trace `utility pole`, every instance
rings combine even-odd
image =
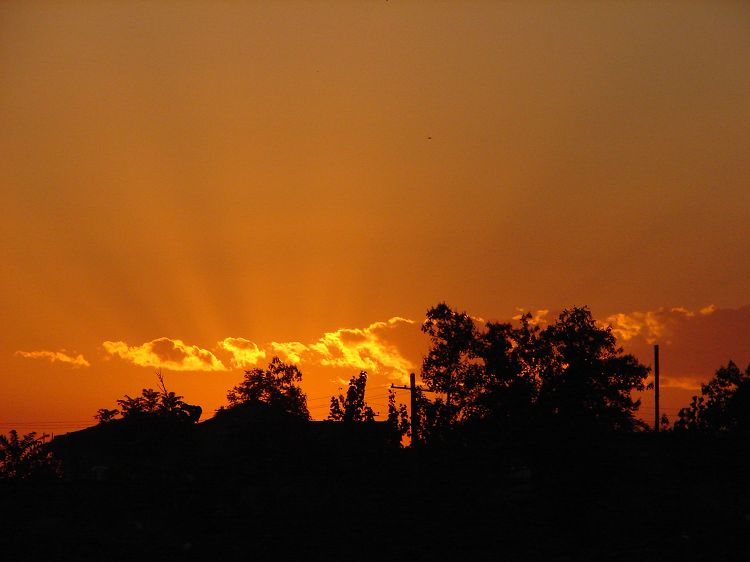
[[[415,374],[410,372],[410,394],[411,422],[412,439],[415,444],[419,442],[418,429],[417,402],[416,383]]]
[[[408,390],[410,391],[411,419],[411,436],[412,446],[419,445],[418,424],[418,414],[417,391],[423,389],[416,387],[415,373],[410,373],[410,386],[398,386],[391,384],[390,388],[395,389]]]
[[[657,343],[654,347],[654,393],[655,415],[654,431],[658,433],[660,424],[659,397],[659,346]]]

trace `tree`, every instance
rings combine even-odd
[[[632,390],[644,390],[649,369],[618,347],[610,328],[598,325],[586,307],[564,310],[556,322],[541,330],[529,314],[521,316],[518,328],[506,323],[487,322],[481,329],[467,313],[454,311],[443,302],[429,310],[421,330],[430,336],[431,346],[423,361],[422,376],[428,389],[446,394],[445,403],[440,399],[424,404],[420,413],[420,427],[424,424],[425,432],[434,434],[458,423],[481,420],[508,429],[525,427],[531,420],[545,418],[556,423],[562,421],[569,427],[595,427],[630,431],[644,426],[633,415],[641,403],[630,398]]]
[[[145,415],[153,415],[158,412],[159,400],[159,392],[150,388],[143,388],[141,396],[133,397],[126,394],[124,398],[117,400],[123,418],[133,417],[137,417]]]
[[[98,410],[94,417],[100,424],[111,422],[118,414],[124,419],[132,418],[155,417],[184,419],[193,422],[197,422],[202,414],[202,410],[200,406],[188,404],[182,400],[183,396],[177,395],[167,389],[161,370],[157,370],[156,374],[159,384],[159,391],[151,388],[144,388],[140,396],[134,397],[127,395],[123,398],[116,400],[121,409],[109,409],[103,408]]]
[[[412,411],[411,416],[416,417],[415,422],[418,429],[418,436],[420,443],[435,443],[446,440],[450,426],[447,415],[448,410],[445,402],[442,398],[438,397],[433,400],[429,400],[421,389],[417,388],[415,394],[416,412]]]
[[[100,424],[108,423],[114,419],[119,415],[120,411],[117,409],[110,409],[102,408],[97,411],[94,417]]]
[[[283,363],[278,357],[274,357],[265,369],[259,368],[245,371],[244,380],[227,393],[227,398],[231,408],[232,407],[247,403],[263,404],[278,412],[283,414],[306,419],[310,419],[306,396],[298,384],[302,379],[302,374],[295,365]]]
[[[404,436],[410,435],[410,421],[407,409],[405,405],[396,402],[396,394],[394,390],[389,389],[388,394],[388,411],[387,422],[393,433],[396,437],[395,441],[400,444]]]
[[[531,323],[531,314],[521,316],[519,328],[514,328],[508,323],[487,322],[485,330],[478,335],[475,355],[482,361],[481,377],[477,379],[473,390],[474,398],[470,413],[472,418],[490,419],[506,427],[514,427],[528,422],[532,407],[538,395],[539,388],[537,352],[539,328]]]
[[[24,479],[36,476],[56,476],[60,474],[57,462],[53,459],[52,454],[47,446],[46,440],[48,436],[44,434],[38,437],[35,431],[20,437],[15,429],[9,432],[8,436],[0,434],[0,478]]]
[[[365,398],[367,375],[366,371],[361,371],[358,375],[351,378],[347,390],[346,397],[340,394],[331,398],[330,410],[328,420],[341,421],[346,423],[359,422],[369,422],[374,421],[376,415],[372,408],[366,404]]]
[[[538,328],[530,323],[531,315],[523,315],[519,329],[508,323],[487,322],[483,329],[478,328],[472,318],[465,312],[457,312],[443,302],[429,310],[421,330],[430,336],[431,346],[422,364],[422,378],[431,391],[446,393],[445,403],[440,398],[427,407],[436,430],[440,425],[448,425],[454,421],[483,420],[491,419],[506,425],[527,416],[538,391],[537,371],[532,359],[537,355],[534,347],[538,341]]]
[[[166,416],[174,416],[187,418],[193,422],[198,422],[202,412],[202,408],[197,405],[192,405],[187,403],[182,400],[183,396],[176,395],[173,391],[168,391],[160,368],[156,373],[159,383],[160,390],[158,402],[155,407],[157,413]]]
[[[477,362],[476,348],[478,333],[472,318],[465,312],[456,312],[443,302],[428,310],[426,319],[420,330],[430,337],[431,347],[423,360],[421,377],[429,389],[446,394],[445,415],[447,423],[451,422],[471,400],[471,395],[481,377],[480,368]]]
[[[714,432],[742,430],[750,429],[750,364],[743,373],[734,362],[730,361],[726,367],[722,366],[716,371],[715,375],[707,384],[701,385],[701,396],[693,396],[691,404],[686,408],[682,408],[678,414],[679,418],[674,425],[675,430],[694,430]]]
[[[579,428],[585,427],[615,430],[634,430],[645,425],[633,416],[640,405],[640,401],[632,399],[631,392],[635,390],[641,391],[646,388],[645,381],[650,369],[640,363],[633,355],[624,355],[609,327],[600,327],[594,320],[588,307],[575,307],[563,311],[556,322],[540,332],[536,350],[535,367],[539,370],[540,390],[538,403],[543,413],[551,416],[557,421],[563,421],[568,427]]]

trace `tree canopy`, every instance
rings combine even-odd
[[[37,436],[36,431],[20,436],[14,428],[6,435],[0,434],[0,478],[21,479],[43,476],[58,476],[58,467],[47,445],[47,435]]]
[[[227,396],[230,407],[237,406],[241,404],[262,404],[279,413],[306,419],[310,418],[306,396],[299,384],[302,379],[302,374],[296,365],[284,363],[278,357],[274,357],[265,369],[259,368],[245,371],[243,382],[228,391]]]
[[[367,373],[362,370],[359,374],[351,378],[347,389],[346,396],[340,395],[331,397],[330,408],[328,419],[335,421],[342,421],[346,423],[359,422],[370,422],[375,420],[376,413],[372,409],[365,401],[365,397],[367,378]]]
[[[474,319],[465,312],[457,312],[443,302],[428,311],[422,330],[430,337],[431,346],[423,361],[422,378],[429,390],[445,394],[445,402],[438,398],[419,415],[435,426],[480,419],[513,426],[542,418],[574,428],[599,428],[613,430],[632,430],[643,426],[634,416],[640,404],[631,398],[631,391],[644,390],[649,369],[634,357],[623,353],[609,327],[598,325],[587,307],[576,307],[563,311],[555,322],[541,329],[529,314],[521,316],[518,328],[506,323],[486,322],[483,328],[478,327]]]
[[[633,400],[631,393],[646,389],[645,380],[650,370],[633,356],[623,354],[622,348],[618,347],[610,327],[598,326],[587,308],[574,308],[562,312],[557,321],[539,332],[539,346],[540,355],[538,363],[540,383],[539,402],[543,411],[574,427],[589,426],[619,430],[631,430],[643,425],[634,415],[640,405],[639,400]]]
[[[701,386],[701,396],[692,396],[692,401],[689,406],[680,410],[679,417],[674,426],[675,430],[682,430],[716,432],[750,429],[750,364],[743,373],[733,361],[729,361],[726,367],[722,366],[717,370],[714,377],[707,383]]]
[[[189,404],[183,401],[183,397],[167,389],[162,373],[159,369],[156,373],[159,384],[159,391],[151,388],[144,388],[140,396],[132,397],[126,394],[124,398],[116,400],[121,409],[109,409],[103,408],[98,410],[94,417],[101,423],[106,423],[113,420],[119,415],[124,419],[141,418],[151,416],[168,417],[188,420],[192,422],[198,422],[202,413],[202,407]]]

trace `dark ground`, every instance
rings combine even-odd
[[[67,467],[65,479],[55,481],[0,482],[0,506],[4,521],[0,528],[2,560],[252,560],[257,559],[416,560],[750,560],[750,439],[638,434],[600,437],[528,435],[521,439],[415,450],[386,447],[378,431],[341,430],[341,424],[273,424],[274,430],[250,430],[238,423],[206,424],[195,426],[129,426],[92,428],[56,442],[56,451]],[[96,481],[91,466],[103,466],[103,481]]]

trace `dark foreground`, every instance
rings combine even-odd
[[[295,424],[250,432],[240,427],[212,427],[209,422],[191,428],[93,428],[55,444],[67,472],[61,481],[0,482],[0,505],[4,521],[0,528],[2,560],[253,560],[258,559],[417,560],[750,560],[750,446],[745,438],[689,438],[677,435],[635,434],[594,438],[528,435],[521,439],[445,446],[419,450],[388,448],[375,434],[344,431],[319,423],[313,430]]]

